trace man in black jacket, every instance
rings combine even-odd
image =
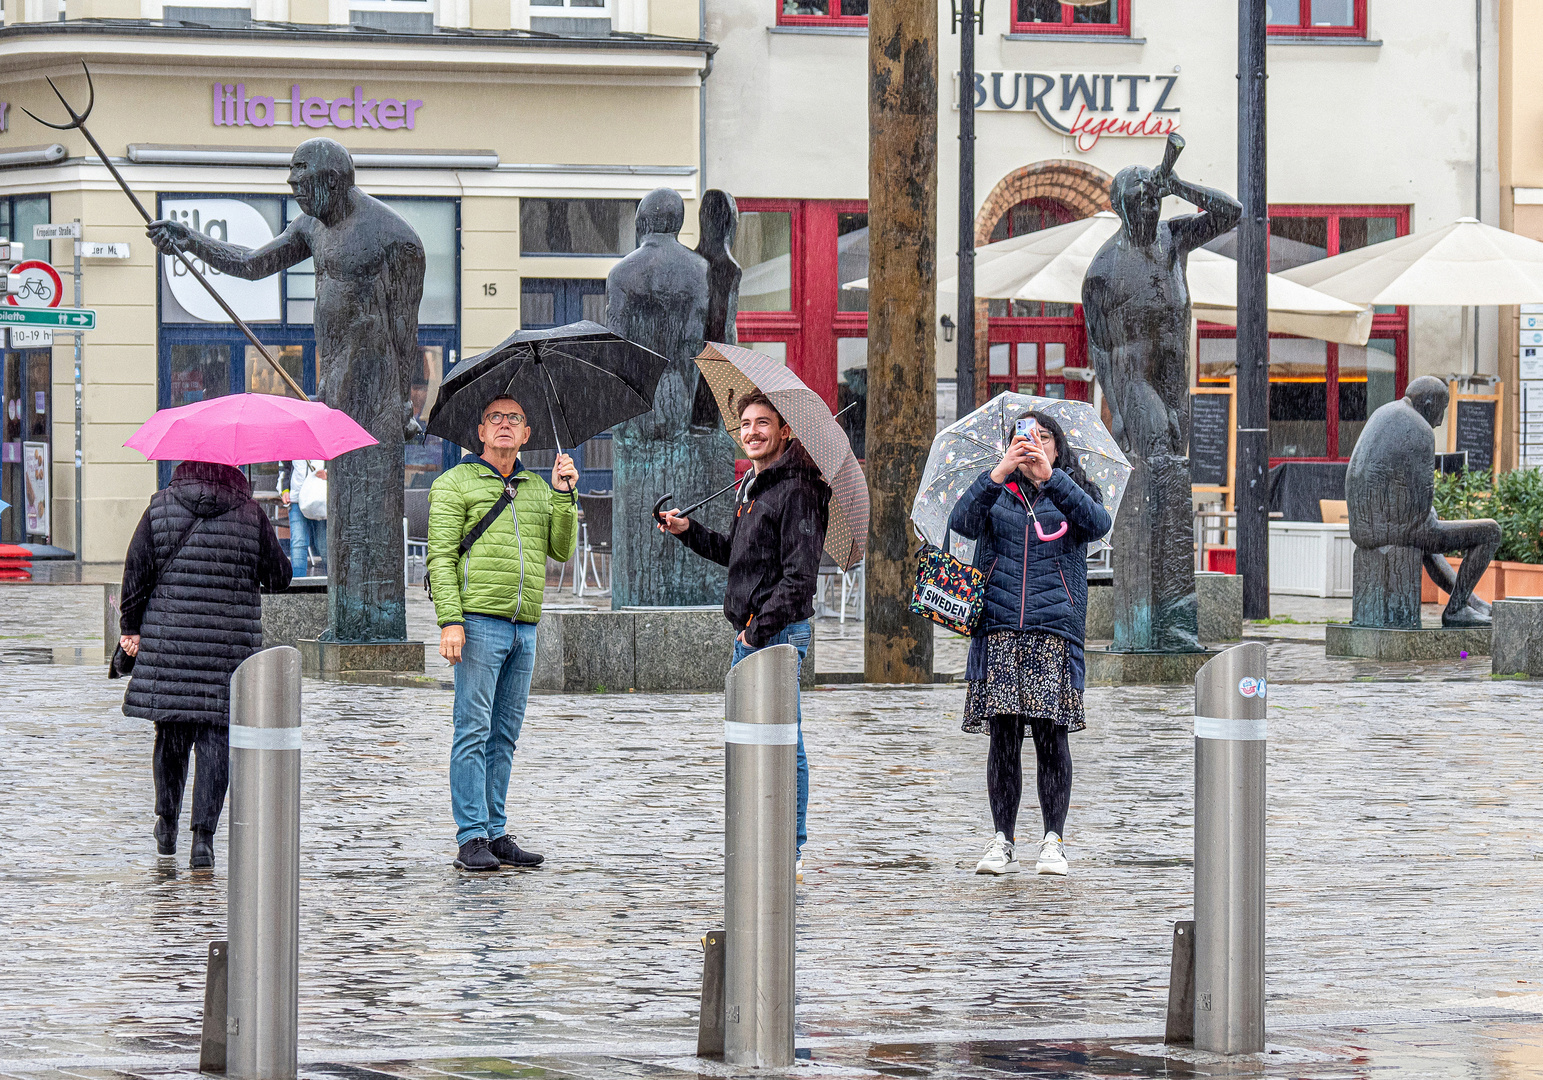
[[[660,528],[676,536],[698,554],[729,568],[723,613],[738,633],[734,645],[734,664],[755,651],[776,644],[794,644],[802,664],[812,639],[813,602],[827,526],[831,493],[818,468],[767,397],[757,391],[743,395],[737,404],[740,421],[740,441],[754,469],[739,486],[734,519],[727,537],[670,510],[663,513]],[[800,726],[797,756],[798,807],[797,820],[798,867],[801,875],[808,795],[808,768],[802,737]]]

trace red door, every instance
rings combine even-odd
[[[989,322],[988,393],[992,396],[1005,391],[1041,396],[1088,400],[1090,383],[1066,376],[1066,369],[1086,369],[1086,334],[1079,307],[1077,316],[1052,318],[992,317]]]

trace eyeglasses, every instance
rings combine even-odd
[[[524,414],[517,412],[493,412],[486,415],[483,419],[483,424],[498,427],[506,421],[515,426],[522,426],[525,422]]]

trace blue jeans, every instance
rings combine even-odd
[[[308,573],[307,557],[309,549],[314,549],[320,560],[326,559],[326,520],[311,520],[302,515],[297,498],[289,504],[290,546],[294,576],[304,576]]]
[[[459,846],[479,836],[492,840],[506,834],[505,805],[517,740],[523,723],[535,660],[537,626],[468,612],[465,617],[465,642],[460,663],[455,666],[454,730],[450,766],[451,799]]]
[[[809,773],[801,727],[801,689],[798,695],[798,720],[799,730],[797,748],[797,827],[796,844],[800,853],[807,840],[806,822],[809,784]],[[807,620],[790,624],[767,645],[791,644],[796,648],[799,660],[799,674],[811,642],[813,633],[812,622]],[[736,664],[757,650],[740,642],[736,635],[732,663]]]

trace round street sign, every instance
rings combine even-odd
[[[8,292],[5,298],[7,304],[14,307],[46,308],[59,306],[63,292],[63,282],[57,271],[49,263],[39,260],[28,260],[15,265],[8,273]]]

